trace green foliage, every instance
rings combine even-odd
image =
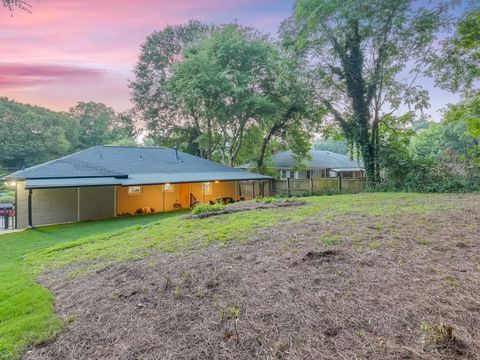
[[[85,149],[97,145],[104,145],[118,142],[123,143],[135,144],[136,131],[132,115],[128,113],[124,113],[116,114],[113,109],[101,103],[91,102],[79,102],[76,106],[70,109],[70,113],[78,122],[78,142],[77,149]]]
[[[192,210],[192,214],[196,215],[207,212],[211,212],[220,211],[224,210],[225,206],[223,203],[218,202],[213,204],[203,203],[197,203]]]
[[[455,33],[450,37],[443,41],[441,50],[429,57],[430,66],[428,70],[429,75],[435,75],[436,83],[440,86],[451,91],[460,91],[468,92],[472,90],[480,78],[480,9],[477,7],[469,10],[458,20]]]
[[[40,107],[17,103],[6,98],[0,98],[0,143],[2,143],[2,150],[0,154],[0,165],[8,169],[5,174],[25,166],[30,166],[66,155],[75,151],[92,146],[118,142],[134,144],[136,133],[133,116],[129,113],[115,114],[113,110],[100,103],[80,103],[71,109],[70,113],[54,112]]]
[[[283,42],[292,52],[301,53],[314,70],[311,74],[316,83],[318,101],[324,105],[348,142],[356,147],[363,157],[369,183],[374,184],[380,179],[380,173],[378,165],[379,147],[379,124],[402,104],[418,109],[428,107],[428,94],[419,87],[402,80],[401,74],[408,66],[419,72],[422,64],[418,54],[428,54],[433,51],[432,43],[443,19],[443,8],[428,9],[415,6],[412,0],[391,1],[375,0],[366,2],[361,0],[346,1],[330,0],[323,1],[311,0],[297,0],[294,9],[294,21],[290,20],[283,24],[282,33]]]
[[[172,72],[173,65],[182,59],[185,48],[212,31],[215,27],[196,21],[191,21],[186,24],[174,26],[166,26],[163,30],[153,32],[141,46],[141,53],[134,70],[134,80],[130,82],[129,86],[132,91],[132,101],[146,123],[149,138],[153,141],[153,145],[171,146],[171,140],[178,140],[177,146],[185,151],[197,138],[200,134],[194,118],[187,116],[179,110],[171,96],[166,84]],[[177,121],[181,117],[181,122]]]
[[[223,163],[232,165],[236,159],[243,140],[243,135],[251,118],[256,114],[273,110],[272,105],[258,88],[272,76],[271,60],[275,55],[272,45],[248,29],[242,28],[237,25],[226,25],[184,51],[184,60],[173,66],[173,74],[167,85],[173,98],[177,99],[180,107],[186,115],[195,118],[199,126],[199,144],[206,157],[211,158],[213,149],[218,148]]]
[[[40,107],[22,104],[4,98],[0,98],[0,142],[2,145],[2,150],[0,153],[0,164],[7,168],[19,168],[24,165],[31,165],[54,158],[62,156],[72,151],[77,127],[76,121],[70,115],[63,113],[57,113]]]
[[[412,139],[411,150],[413,158],[424,162],[429,162],[438,169],[437,173],[442,173],[446,176],[472,178],[480,176],[480,155],[478,126],[480,115],[480,97],[476,96],[459,104],[450,106],[449,110],[445,114],[444,120],[440,123],[433,123],[426,129],[420,132]]]
[[[15,197],[10,195],[2,195],[4,196],[0,196],[0,204],[14,204],[15,202]]]
[[[192,21],[184,25],[169,27],[148,37],[135,69],[135,79],[130,85],[133,91],[133,101],[147,122],[148,135],[157,144],[170,146],[175,145],[191,153],[231,165],[254,162],[259,170],[263,171],[273,148],[293,148],[300,158],[310,149],[309,140],[316,129],[314,125],[321,118],[312,105],[310,88],[305,79],[300,81],[301,74],[295,60],[286,56],[278,47],[253,29],[231,24],[215,27]]]
[[[345,140],[335,140],[330,138],[326,139],[321,138],[315,141],[313,146],[314,150],[318,150],[329,151],[334,152],[339,154],[348,155],[350,150],[348,144]]]

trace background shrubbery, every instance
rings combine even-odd
[[[14,204],[15,202],[15,197],[13,196],[7,195],[4,195],[0,196],[0,204]]]

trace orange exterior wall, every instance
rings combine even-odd
[[[159,212],[175,210],[174,204],[180,204],[182,209],[188,208],[190,203],[190,194],[194,195],[198,202],[204,202],[215,201],[220,197],[230,197],[238,201],[238,196],[236,190],[236,182],[212,182],[212,194],[202,194],[202,183],[177,184],[173,184],[173,191],[169,192],[163,192],[163,185],[151,185],[141,186],[141,194],[128,194],[128,187],[117,187],[117,215],[130,214],[134,214],[139,208],[153,208],[155,212]]]

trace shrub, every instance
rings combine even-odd
[[[14,204],[15,202],[15,196],[5,195],[0,197],[0,204]]]
[[[220,211],[224,210],[225,206],[223,203],[207,204],[197,203],[192,210],[192,214],[196,215],[207,212],[211,212]]]

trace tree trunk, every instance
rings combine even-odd
[[[364,163],[367,180],[368,187],[374,187],[377,182],[375,174],[376,173],[375,164],[376,166],[375,154],[375,150],[371,143],[368,142],[362,146],[361,145],[361,150]]]

